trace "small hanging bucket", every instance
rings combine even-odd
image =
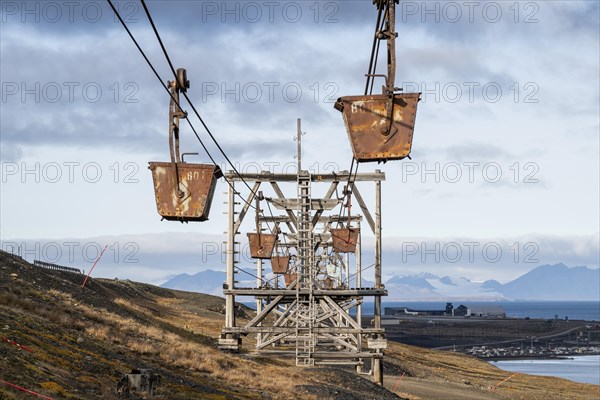
[[[328,277],[324,279],[323,282],[326,289],[333,289],[334,280],[329,277]]]
[[[333,244],[333,250],[338,253],[351,253],[355,252],[358,239],[358,235],[360,234],[360,228],[341,228],[337,229],[329,229],[332,236]]]
[[[277,235],[273,234],[251,233],[247,234],[249,242],[251,257],[258,259],[270,259],[274,248],[277,237]]]
[[[287,256],[275,256],[271,257],[271,264],[273,273],[278,274],[284,274],[287,272],[289,265],[290,261],[290,257],[289,255]]]
[[[291,285],[294,281],[296,281],[298,277],[298,275],[295,271],[294,273],[287,273],[282,276],[284,276],[284,280],[286,287]]]

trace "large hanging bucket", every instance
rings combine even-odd
[[[283,274],[287,272],[289,266],[290,260],[290,256],[272,256],[271,259],[272,272],[276,274]]]
[[[295,273],[287,273],[283,275],[284,277],[285,286],[287,287],[291,285],[293,282],[297,280],[298,276],[298,274],[294,272]]]
[[[334,280],[329,277],[328,277],[323,280],[324,287],[327,289],[333,289],[334,285]]]
[[[251,257],[258,259],[270,259],[274,248],[277,237],[275,234],[271,234],[247,233],[248,238],[250,247]]]
[[[417,104],[420,99],[420,93],[404,93],[393,95],[393,102],[391,96],[387,95],[349,96],[339,98],[334,107],[342,112],[355,159],[360,162],[398,160],[405,158],[410,154],[416,115]]]
[[[332,236],[333,244],[333,250],[338,253],[350,253],[355,252],[358,239],[358,235],[360,234],[360,228],[342,228],[338,229],[329,229]]]
[[[217,179],[223,175],[220,168],[212,164],[200,164],[165,162],[149,162],[149,168],[152,172],[157,209],[159,214],[166,220],[187,221],[204,221],[208,219]]]

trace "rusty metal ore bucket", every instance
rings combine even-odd
[[[157,209],[159,214],[166,220],[187,221],[204,221],[208,219],[217,179],[223,175],[220,168],[212,164],[202,164],[159,162],[149,162],[149,168],[152,172]]]
[[[271,264],[273,273],[278,274],[283,274],[287,272],[289,265],[290,260],[290,256],[275,256],[271,257]]]
[[[284,276],[284,280],[286,287],[290,286],[293,282],[297,280],[298,276],[298,274],[296,273],[287,273],[282,276]]]
[[[273,251],[277,235],[271,234],[248,233],[248,241],[249,239],[251,257],[259,259],[270,259]]]
[[[405,158],[410,154],[416,115],[417,104],[420,99],[420,93],[404,93],[393,95],[393,103],[390,95],[348,96],[339,98],[334,107],[342,112],[348,135],[352,147],[354,158],[360,162],[398,160]]]
[[[350,253],[355,252],[358,238],[358,236],[360,233],[360,229],[356,228],[343,228],[339,229],[329,229],[332,236],[333,244],[333,251],[340,253]]]

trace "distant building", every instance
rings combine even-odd
[[[452,303],[447,303],[444,310],[417,310],[406,307],[384,307],[384,315],[391,316],[446,316],[469,317],[498,318],[506,318],[506,313],[503,307],[497,305],[471,306],[461,305],[455,308]]]
[[[420,316],[452,316],[453,307],[452,303],[447,303],[445,310],[417,310],[406,307],[388,307],[384,308],[384,315],[395,316],[407,315]]]
[[[454,309],[454,315],[457,316],[470,316],[471,311],[468,307],[464,305],[461,305]]]
[[[474,306],[469,306],[461,305],[454,309],[454,315],[457,316],[473,317],[496,318],[506,318],[506,313],[503,307],[496,305]]]
[[[448,302],[447,304],[446,302],[446,308],[445,313],[446,315],[453,316],[454,314],[454,308],[452,303]]]

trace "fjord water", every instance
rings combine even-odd
[[[465,301],[452,301],[455,308],[462,304],[469,306],[484,306],[495,305],[503,307],[506,312],[507,317],[553,319],[556,317],[560,319],[566,318],[573,320],[600,321],[600,301],[496,301],[492,302],[472,301],[467,300]],[[387,302],[383,301],[383,307],[405,307],[418,310],[444,310],[447,302]],[[372,314],[373,310],[373,302],[365,302],[363,305],[363,313],[367,315]]]
[[[484,306],[495,305],[503,307],[508,318],[529,318],[552,319],[556,318],[563,319],[593,321],[600,321],[600,301],[492,301],[494,302],[472,301],[467,300],[465,301],[452,301],[455,308],[462,304],[469,306]],[[446,306],[446,302],[403,301],[397,302],[384,302],[382,304],[382,308],[389,307],[405,307],[416,310],[444,310]],[[363,315],[373,315],[373,303],[366,301],[362,304]],[[241,303],[252,309],[256,309],[255,301],[242,301]],[[355,315],[355,309],[350,309],[350,314]]]
[[[577,356],[567,359],[545,359],[525,360],[503,360],[497,361],[490,363],[501,369],[508,371],[535,375],[554,376],[564,378],[576,382],[600,385],[600,355],[589,355],[585,356]]]

